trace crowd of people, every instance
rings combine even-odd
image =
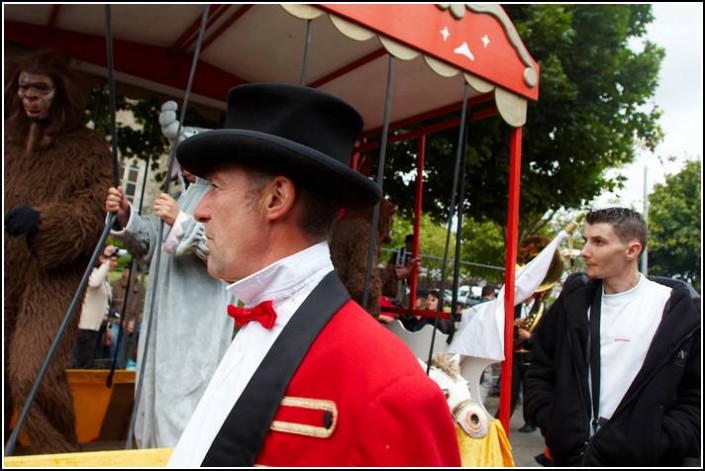
[[[6,90],[5,189],[5,414],[23,402],[95,245],[106,213],[116,214],[111,236],[138,262],[149,265],[149,283],[128,268],[110,283],[120,252],[114,244],[103,247],[84,294],[80,317],[72,322],[25,426],[33,448],[39,452],[77,451],[73,407],[64,371],[67,367],[90,368],[100,356],[116,357],[119,367],[135,362],[143,378],[134,435],[140,448],[174,447],[169,466],[460,466],[455,427],[442,390],[424,374],[410,350],[378,320],[386,294],[396,307],[404,305],[408,279],[418,267],[411,234],[384,267],[375,270],[369,304],[359,288],[362,270],[360,237],[370,232],[371,207],[383,201],[374,264],[397,207],[382,197],[379,185],[350,168],[351,151],[363,125],[360,113],[339,98],[308,87],[257,83],[233,88],[227,96],[227,118],[222,129],[204,130],[177,144],[176,155],[187,184],[176,198],[166,193],[157,196],[150,216],[137,214],[121,188],[110,181],[110,159],[104,139],[80,124],[84,106],[72,71],[56,55],[40,54],[20,63]],[[640,214],[622,207],[590,211],[583,230],[586,273],[569,276],[558,298],[549,305],[547,291],[538,289],[517,306],[511,410],[522,402],[526,433],[539,428],[546,440],[547,456],[558,466],[678,466],[700,457],[701,387],[700,297],[689,285],[677,280],[649,277],[638,271],[638,260],[646,245],[646,226]],[[401,321],[410,332],[432,323],[445,334],[454,331],[455,312],[441,320],[417,313],[443,311],[443,298],[437,291],[429,291]],[[493,302],[495,287],[482,290],[483,302]]]

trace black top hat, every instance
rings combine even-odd
[[[381,190],[376,183],[350,168],[350,161],[353,145],[362,128],[362,118],[354,108],[334,96],[306,87],[277,84],[249,84],[232,88],[228,94],[228,110],[224,128],[200,133],[182,142],[176,150],[177,158],[183,168],[196,175],[205,177],[210,170],[221,164],[234,163],[263,169],[292,178],[297,184],[319,190],[322,194],[338,200],[345,208],[358,209],[373,206],[381,197]]]

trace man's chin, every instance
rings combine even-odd
[[[212,261],[212,258],[210,254],[207,259],[206,264],[207,271],[210,276],[215,279],[223,279],[218,276],[218,272]]]
[[[214,279],[222,281],[225,283],[230,284],[234,283],[236,280],[228,279],[231,278],[222,272],[215,264],[212,260],[212,256],[209,254],[206,264],[208,274]]]

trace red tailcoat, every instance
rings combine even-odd
[[[301,466],[338,467],[343,466],[430,466],[459,467],[461,463],[453,421],[443,393],[433,381],[429,379],[408,347],[354,302],[349,300],[332,318],[315,340],[289,384],[284,398],[256,461],[257,465],[290,467]]]

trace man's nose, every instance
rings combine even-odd
[[[205,194],[199,203],[196,207],[194,211],[194,218],[199,222],[203,223],[207,223],[210,218],[208,210],[207,212],[206,199],[208,198],[208,194]]]

